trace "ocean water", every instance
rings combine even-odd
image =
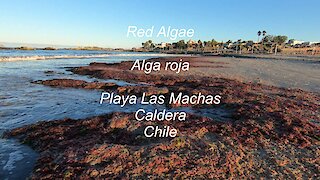
[[[116,105],[99,105],[100,91],[66,88],[53,88],[37,84],[31,83],[32,81],[59,78],[69,78],[90,81],[98,80],[90,77],[76,75],[66,70],[66,67],[71,67],[87,65],[91,62],[104,62],[109,63],[164,56],[169,56],[162,54],[140,53],[96,51],[72,51],[68,50],[48,51],[38,50],[32,51],[10,50],[0,50],[0,136],[5,131],[18,127],[40,121],[46,121],[67,118],[71,118],[78,119],[117,111],[130,112],[137,110],[138,106],[126,106],[122,108]],[[0,139],[0,179],[25,179],[31,172],[37,157],[37,153],[13,139]],[[109,80],[99,80],[102,81],[110,81],[123,85],[127,82]],[[39,60],[37,57],[46,57]],[[44,71],[53,71],[48,74]]]

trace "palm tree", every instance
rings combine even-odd
[[[203,47],[203,44],[201,40],[198,40],[198,47],[197,45],[198,49],[198,51],[200,47],[200,51]]]
[[[263,36],[261,46],[262,46],[262,50],[264,50],[263,43],[264,45],[264,39],[266,35],[266,33],[267,33],[264,29],[262,33]]]
[[[239,39],[237,40],[236,53],[238,53],[238,49],[240,49],[239,54],[241,54],[241,45],[240,47],[241,43],[241,39]]]
[[[265,36],[267,32],[264,30],[262,33],[263,36]]]
[[[259,43],[259,38],[261,35],[261,31],[258,31],[257,36],[258,34],[258,41]]]

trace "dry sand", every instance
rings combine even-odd
[[[190,73],[196,73],[200,75],[206,76],[225,77],[223,78],[235,79],[246,82],[254,82],[281,87],[290,88],[290,89],[297,88],[308,91],[319,92],[320,86],[320,62],[318,61],[283,60],[259,59],[249,58],[240,58],[218,57],[198,57],[197,60],[200,64],[197,63],[197,68],[190,67]],[[222,66],[222,68],[213,68],[218,66]]]

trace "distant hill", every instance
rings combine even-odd
[[[77,46],[60,45],[43,44],[27,43],[18,43],[4,42],[0,42],[0,47],[24,47],[41,48],[51,47],[54,48],[72,48]]]

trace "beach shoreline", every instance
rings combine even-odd
[[[68,119],[37,123],[14,129],[4,134],[6,138],[14,137],[36,149],[41,154],[31,177],[35,179],[40,177],[55,178],[66,178],[75,176],[81,178],[181,178],[185,177],[204,178],[257,178],[261,177],[278,178],[315,178],[319,170],[317,166],[319,159],[313,157],[319,153],[320,140],[318,134],[320,129],[319,108],[320,93],[293,88],[278,87],[264,84],[265,80],[255,81],[255,77],[249,74],[250,79],[235,80],[235,73],[242,76],[248,71],[243,74],[239,69],[248,68],[248,64],[241,66],[242,61],[248,63],[250,59],[241,60],[229,58],[207,57],[183,57],[184,60],[190,62],[190,71],[178,74],[171,72],[157,72],[147,75],[140,71],[130,71],[133,61],[109,64],[103,63],[92,63],[87,66],[69,68],[73,73],[102,79],[113,79],[135,84],[145,84],[132,86],[119,86],[109,83],[80,81],[71,79],[60,79],[37,81],[36,83],[57,88],[76,88],[115,92],[119,94],[128,94],[132,93],[138,95],[145,91],[151,94],[167,94],[171,92],[184,92],[190,95],[199,92],[204,94],[217,93],[223,97],[221,107],[229,113],[223,121],[218,117],[209,115],[216,112],[216,107],[185,105],[201,114],[188,113],[188,120],[184,122],[139,122],[133,119],[133,113],[123,113],[119,112],[77,120]],[[164,125],[172,125],[179,129],[179,136],[175,138],[149,139],[142,136],[141,128],[151,124]],[[168,61],[179,61],[180,57],[175,58],[156,58],[148,60],[164,63]],[[179,108],[178,104],[167,108]],[[309,86],[298,85],[303,89]],[[249,63],[250,69],[256,67]],[[295,68],[294,64],[288,72]],[[237,71],[228,70],[238,68]],[[287,86],[292,87],[289,82]],[[256,64],[260,67],[261,63]]]

